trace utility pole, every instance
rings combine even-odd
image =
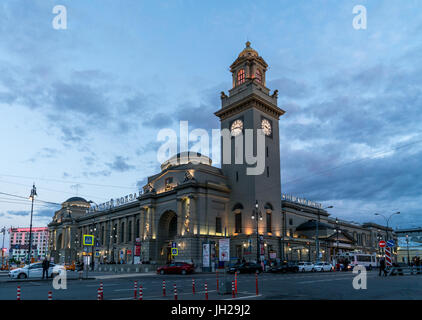
[[[37,195],[36,191],[35,182],[33,185],[33,189],[32,187],[31,192],[29,199],[31,200],[31,209],[30,222],[29,241],[28,256],[27,260],[29,265],[31,261],[32,242],[32,222],[33,212],[34,200]],[[29,269],[28,270],[29,272]]]
[[[407,251],[407,257],[408,265],[410,265],[410,261],[409,246],[409,240],[408,235],[406,235]]]

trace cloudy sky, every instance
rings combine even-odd
[[[422,54],[422,5],[419,0],[397,1],[282,1],[218,0],[214,1],[174,0],[169,1],[51,0],[3,0],[0,7],[0,192],[27,197],[34,181],[40,200],[58,203],[77,195],[98,203],[137,191],[147,176],[159,171],[157,132],[164,128],[178,129],[179,120],[188,120],[190,128],[219,129],[219,120],[212,114],[220,108],[220,92],[231,87],[229,68],[248,39],[269,65],[267,87],[279,90],[279,106],[287,111],[280,121],[282,191],[333,206],[332,215],[349,221],[386,223],[373,212],[388,215],[399,210],[402,215],[393,217],[390,224],[396,227],[422,226]],[[29,226],[30,201],[0,193],[0,226]],[[36,202],[34,226],[46,225],[57,207],[43,202]],[[53,29],[53,7],[63,4],[67,10],[67,30]],[[353,29],[353,8],[363,4],[367,10],[367,30]]]

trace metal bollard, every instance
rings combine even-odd
[[[174,299],[177,300],[178,300],[177,293],[177,288],[175,283],[174,286]]]
[[[260,294],[258,292],[258,272],[256,272],[256,295]]]
[[[52,293],[50,290],[48,293],[48,300],[52,300]]]
[[[17,300],[20,300],[21,292],[20,286],[18,286],[17,289]]]
[[[134,300],[138,299],[137,298],[137,294],[138,286],[136,279],[134,282]]]
[[[235,292],[237,295],[237,275],[238,271],[236,271],[235,274]]]
[[[192,279],[192,293],[195,294],[195,281],[196,280]]]
[[[143,292],[142,285],[140,285],[139,288],[139,300],[143,300]]]
[[[99,287],[97,290],[97,301],[100,301],[101,299],[101,290]]]
[[[163,287],[163,297],[167,296],[166,295],[166,287],[165,280],[163,280],[162,289]]]
[[[235,288],[234,281],[232,281],[232,298],[235,298]]]
[[[100,282],[100,286],[101,296],[101,300],[105,300],[103,298],[103,284],[104,283]]]
[[[208,293],[207,282],[205,282],[205,300],[208,300]]]
[[[218,269],[216,272],[216,279],[217,289],[217,293],[219,290],[219,282],[218,273]]]

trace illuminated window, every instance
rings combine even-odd
[[[239,85],[245,82],[245,71],[242,69],[238,71],[237,76],[237,84]]]
[[[257,68],[255,76],[256,80],[260,83],[262,83],[262,74],[260,70],[258,69]]]

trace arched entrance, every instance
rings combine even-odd
[[[158,225],[157,247],[158,251],[158,259],[162,263],[168,263],[171,259],[171,243],[175,238],[177,234],[177,214],[173,211],[165,211],[161,216]]]

